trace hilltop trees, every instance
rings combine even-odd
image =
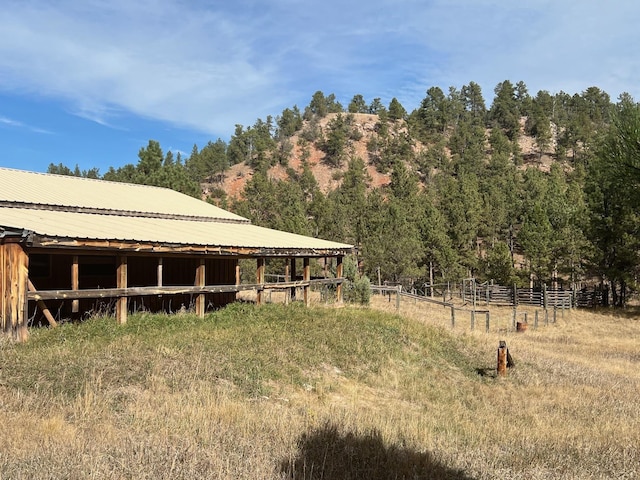
[[[104,180],[142,184],[159,186],[173,189],[194,197],[201,197],[200,185],[189,176],[180,158],[174,159],[171,151],[164,155],[158,141],[150,140],[147,146],[140,149],[138,155],[139,160],[136,165],[127,164],[117,169],[110,167],[103,177]]]
[[[138,163],[109,169],[104,179],[167,186],[200,197],[212,182],[221,186],[229,167],[241,163],[254,171],[241,196],[231,207],[261,225],[353,244],[359,248],[359,268],[373,279],[429,283],[458,280],[471,275],[479,279],[524,285],[551,285],[597,278],[613,292],[615,305],[623,305],[636,288],[640,267],[640,222],[637,215],[640,202],[639,107],[628,94],[621,95],[618,104],[612,105],[608,94],[593,86],[578,94],[544,91],[530,96],[526,83],[506,80],[495,85],[493,102],[488,107],[478,84],[471,82],[459,88],[431,86],[417,108],[408,112],[394,96],[386,108],[379,97],[368,103],[360,93],[353,96],[344,110],[335,95],[316,91],[304,110],[293,105],[274,118],[259,119],[249,128],[238,124],[227,143],[219,139],[199,149],[195,144],[188,159],[162,150],[158,142],[152,140],[138,152]],[[321,190],[311,170],[318,158],[322,169],[330,168],[332,190]],[[49,172],[100,178],[97,169],[87,171],[51,164]],[[366,172],[373,166],[385,179],[373,185]],[[356,126],[360,114],[377,115],[375,120]]]

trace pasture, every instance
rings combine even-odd
[[[555,323],[518,333],[508,329],[509,309],[491,311],[496,327],[489,332],[468,329],[461,320],[452,331],[446,310],[403,302],[400,312],[383,297],[374,297],[372,308],[342,308],[236,304],[200,319],[194,315],[132,315],[125,326],[118,326],[113,318],[96,317],[81,324],[65,324],[56,329],[34,329],[28,344],[0,343],[0,479],[326,479],[586,479],[637,478],[640,437],[640,322],[637,316],[571,310]],[[494,375],[498,341],[506,340],[516,364],[504,378]]]

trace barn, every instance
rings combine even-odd
[[[354,250],[351,245],[298,235],[252,225],[249,220],[203,201],[163,188],[0,168],[0,325],[3,331],[22,341],[28,338],[28,323],[41,321],[56,326],[56,319],[80,317],[97,309],[111,309],[119,323],[126,323],[128,312],[141,308],[150,311],[175,311],[180,308],[193,308],[200,317],[208,310],[235,301],[240,291],[255,290],[257,303],[264,302],[266,291],[281,289],[293,293],[300,289],[304,301],[308,304],[310,287],[317,283],[332,283],[336,285],[337,301],[341,301],[342,259]],[[265,282],[265,265],[273,259],[284,265],[281,282]],[[311,261],[333,266],[334,275],[311,279]],[[241,280],[240,261],[255,261],[255,274],[249,282]]]

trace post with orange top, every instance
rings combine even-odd
[[[506,376],[507,372],[507,354],[508,350],[505,341],[499,341],[499,347],[497,353],[497,372],[498,376]]]

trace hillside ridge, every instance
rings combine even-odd
[[[309,128],[311,121],[305,120],[302,128],[287,140],[293,145],[287,165],[277,164],[270,167],[267,172],[268,177],[273,180],[286,181],[289,177],[286,168],[291,168],[298,173],[302,172],[305,149],[308,149],[306,161],[324,195],[340,187],[342,175],[348,168],[348,162],[344,161],[340,167],[331,166],[325,159],[326,155],[316,143],[303,140],[302,135]],[[381,173],[375,166],[367,146],[368,142],[377,135],[379,119],[378,114],[358,113],[329,113],[317,122],[322,134],[326,133],[329,123],[339,115],[351,117],[352,121],[351,128],[360,133],[361,139],[349,139],[347,147],[349,157],[360,157],[365,163],[370,189],[388,186],[391,179],[391,172]],[[539,150],[534,137],[525,133],[526,116],[520,118],[520,130],[517,141],[523,161],[521,169],[533,165],[543,171],[548,171],[554,161],[555,147],[557,143],[557,128],[551,123],[552,137],[549,148],[543,152]],[[205,199],[214,188],[222,189],[230,199],[241,199],[245,186],[254,174],[254,169],[245,162],[241,162],[230,167],[221,177],[221,181],[202,184]],[[388,132],[392,136],[407,132],[407,128],[405,120],[391,122],[393,128]],[[420,153],[430,146],[414,140],[413,149],[415,153]],[[491,129],[486,128],[485,137],[488,138]],[[487,140],[487,154],[491,150]],[[449,157],[451,152],[445,149]]]

